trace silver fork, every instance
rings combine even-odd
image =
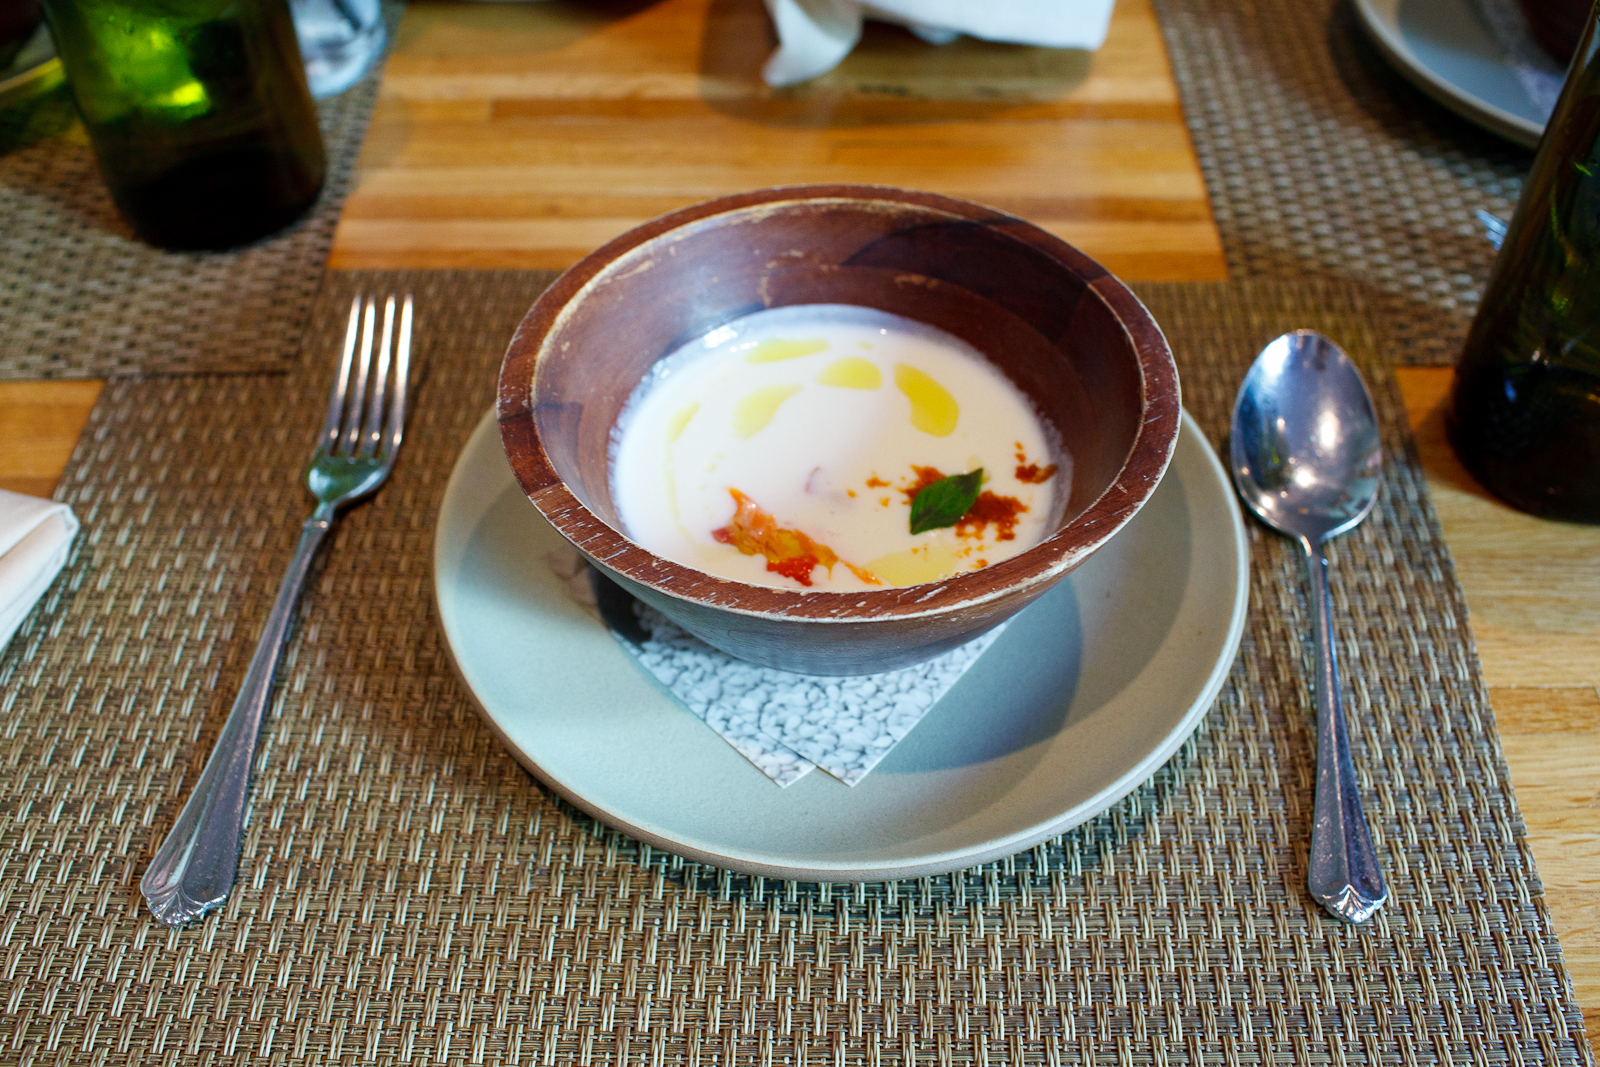
[[[376,299],[354,299],[337,376],[329,398],[327,416],[307,472],[308,488],[318,502],[301,535],[237,697],[194,790],[139,884],[154,917],[168,926],[179,926],[198,918],[224,901],[236,878],[251,769],[276,667],[290,628],[294,608],[315,553],[341,507],[375,491],[389,476],[402,440],[406,407],[413,306],[411,296],[403,298],[395,345],[396,301],[391,295],[384,304],[381,340],[373,366],[378,306]]]

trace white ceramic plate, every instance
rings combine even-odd
[[[1364,26],[1379,49],[1397,69],[1424,92],[1463,117],[1520,145],[1536,147],[1546,120],[1522,86],[1504,54],[1471,0],[1354,0]]]
[[[1223,468],[1187,414],[1169,473],[1134,521],[1067,579],[1020,615],[971,670],[872,773],[853,789],[819,772],[781,790],[671,697],[624,651],[606,629],[567,598],[543,558],[564,543],[514,484],[491,414],[477,427],[451,475],[435,535],[435,595],[441,626],[459,675],[485,717],[519,761],[556,792],[610,825],[688,858],[765,876],[832,882],[910,877],[962,868],[1025,849],[1102,812],[1154,773],[1195,729],[1228,674],[1241,638],[1247,606],[1248,558],[1242,517]]]

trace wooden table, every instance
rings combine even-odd
[[[756,76],[772,37],[755,0],[616,0],[610,3],[459,6],[416,2],[408,10],[332,255],[333,267],[557,267],[649,216],[722,193],[790,181],[864,181],[934,189],[1007,207],[1075,243],[1130,280],[1202,280],[1224,277],[1224,263],[1149,0],[1120,0],[1108,43],[1094,58],[964,41],[936,52],[899,31],[875,30],[841,69],[800,90],[767,91]],[[1400,370],[1399,379],[1441,523],[1455,558],[1517,795],[1591,1036],[1600,1031],[1600,622],[1600,529],[1530,519],[1485,496],[1455,460],[1440,430],[1449,369]],[[0,488],[48,494],[67,462],[101,383],[0,383]]]
[[[1071,241],[1126,278],[1224,278],[1226,266],[1149,0],[1118,2],[1107,42],[1091,63],[1084,53],[997,45],[965,39],[936,50],[899,29],[871,26],[861,46],[835,71],[801,87],[772,91],[758,73],[776,41],[759,0],[663,0],[659,2],[421,5],[410,7],[385,73],[382,97],[364,150],[360,179],[342,214],[332,267],[561,267],[649,217],[726,193],[781,184],[853,182],[906,186],[975,199],[1015,212]]]

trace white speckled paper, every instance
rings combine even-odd
[[[622,633],[614,613],[607,623],[618,642],[682,703],[780,787],[787,787],[817,766],[850,786],[857,783],[906,735],[998,637],[1003,625],[956,649],[921,664],[880,674],[839,678],[802,675],[747,663],[710,647],[657,612],[609,586],[626,602],[640,625],[635,633]],[[595,617],[607,622],[594,594],[592,569],[575,550],[566,549],[548,554],[545,565],[562,580],[565,594]]]
[[[687,707],[779,786],[785,788],[811,771],[814,765],[761,730],[760,714],[773,695],[773,680],[781,690],[783,679],[802,677],[768,669],[733,658],[708,646],[650,608],[635,602],[634,607],[647,639],[637,644],[613,631],[622,645]]]
[[[840,678],[808,676],[750,664],[711,648],[650,608],[638,604],[636,611],[649,639],[639,645],[623,642],[669,690],[782,787],[805,774],[813,764],[850,786],[859,782],[921,719],[994,641],[1003,626],[926,663],[879,674]]]

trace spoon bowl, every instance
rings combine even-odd
[[[1302,330],[1279,336],[1260,353],[1240,388],[1232,416],[1230,455],[1235,486],[1248,507],[1267,525],[1296,540],[1302,549],[1313,593],[1316,646],[1318,725],[1317,772],[1308,884],[1313,897],[1338,918],[1355,924],[1367,920],[1388,898],[1357,791],[1337,675],[1324,542],[1359,525],[1375,505],[1381,476],[1382,456],[1375,405],[1359,370],[1336,344],[1317,332]]]
[[[1265,523],[1294,538],[1309,537],[1318,541],[1343,533],[1362,522],[1376,501],[1383,458],[1373,400],[1356,366],[1336,344],[1317,332],[1304,330],[1279,336],[1262,351],[1241,385],[1233,415],[1230,449],[1235,485],[1247,504]]]

